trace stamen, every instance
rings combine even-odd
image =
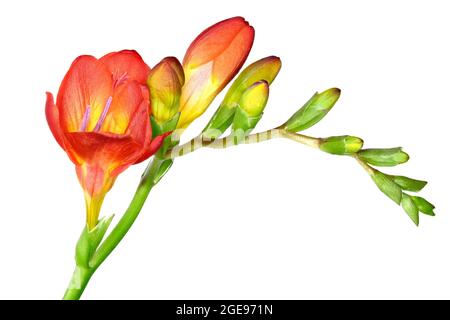
[[[82,123],[80,129],[81,133],[82,132],[86,130],[90,115],[91,108],[89,104],[88,106],[87,104],[85,112],[82,119]]]
[[[128,80],[128,77],[127,72],[125,72],[117,78],[114,83],[114,88],[118,87],[121,84],[127,80]]]
[[[93,131],[96,132],[98,132],[103,124],[112,102],[112,96],[110,96],[107,101],[99,119]]]

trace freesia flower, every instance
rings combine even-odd
[[[150,121],[149,93],[145,84],[150,70],[136,51],[125,50],[111,53],[99,59],[85,55],[75,59],[61,84],[55,104],[51,93],[47,93],[46,115],[49,126],[56,140],[76,166],[76,172],[85,196],[88,228],[92,230],[97,224],[100,208],[106,193],[110,190],[117,176],[131,165],[146,159],[156,152],[162,143],[164,136],[159,136],[152,140],[152,132]]]
[[[241,17],[235,17],[220,22],[210,27],[201,33],[192,43],[188,49],[184,58],[183,63],[185,78],[185,84],[182,90],[180,101],[180,109],[181,113],[178,125],[179,128],[185,128],[205,111],[215,97],[239,71],[246,59],[252,46],[254,38],[254,29]]]

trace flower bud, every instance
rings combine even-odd
[[[357,137],[351,136],[345,135],[347,136],[335,136],[324,138],[320,140],[319,148],[323,151],[329,153],[339,155],[344,155],[353,154],[357,152],[362,148],[363,144],[363,140]]]
[[[402,199],[402,189],[393,181],[386,175],[381,172],[374,170],[371,176],[373,180],[380,190],[387,196],[391,199],[398,204],[400,204]]]
[[[269,95],[269,85],[266,81],[262,80],[255,83],[245,90],[242,95],[239,102],[239,106],[251,117],[259,117],[262,113],[267,103]]]
[[[436,207],[425,199],[421,197],[417,196],[411,196],[412,199],[417,207],[419,211],[427,215],[434,216],[435,216],[434,209]]]
[[[322,119],[331,109],[340,97],[340,89],[336,88],[332,88],[320,93],[316,93],[311,99],[301,108],[284,124],[281,127],[290,132],[297,132],[302,131],[309,128],[314,125]]]
[[[179,111],[179,105],[182,86],[184,85],[184,74],[182,66],[176,58],[172,57],[165,58],[152,69],[147,80],[147,85],[150,91],[151,106],[153,118],[159,123],[161,124],[166,122],[173,118]]]
[[[409,159],[409,155],[403,151],[401,147],[396,148],[382,149],[369,149],[361,150],[358,154],[359,158],[366,162],[376,166],[395,166],[407,162]]]
[[[392,176],[391,174],[390,178],[404,190],[410,191],[417,192],[423,189],[427,183],[427,181],[418,180],[403,176]]]
[[[256,82],[263,80],[270,85],[277,75],[281,67],[281,60],[277,57],[273,56],[269,56],[253,63],[243,70],[231,86],[221,104],[203,131],[205,137],[215,138],[226,130],[232,124],[235,108],[239,103],[242,95],[250,86]]]
[[[263,111],[267,103],[269,95],[269,85],[265,80],[259,81],[250,86],[247,90],[244,91],[241,97],[234,116],[232,128],[235,136],[235,143],[239,143],[243,138],[251,132],[262,117]]]
[[[417,227],[419,224],[419,211],[411,196],[407,195],[408,194],[403,193],[401,202],[401,206],[411,219],[416,225]]]
[[[193,42],[188,49],[183,61],[183,65],[186,81],[181,94],[180,103],[180,109],[181,113],[178,125],[179,128],[185,128],[205,111],[215,97],[228,83],[236,74],[242,66],[246,59],[252,46],[254,37],[254,29],[241,17],[235,17],[220,22],[210,27],[201,33]]]

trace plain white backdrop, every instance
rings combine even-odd
[[[368,147],[403,147],[412,157],[407,164],[383,171],[429,180],[422,194],[436,205],[436,217],[421,216],[420,227],[416,228],[403,211],[379,191],[362,169],[350,158],[328,155],[289,141],[276,140],[254,145],[245,145],[225,150],[200,150],[177,160],[169,173],[152,192],[138,220],[124,240],[94,276],[84,295],[86,299],[220,299],[407,298],[450,298],[450,207],[448,202],[450,46],[448,35],[450,26],[448,1],[147,1],[4,1],[0,2],[1,57],[0,62],[1,115],[0,236],[0,298],[57,299],[62,297],[74,267],[74,247],[85,220],[83,197],[71,163],[52,137],[44,117],[45,91],[57,92],[60,82],[74,58],[81,54],[101,55],[122,49],[137,49],[151,67],[165,56],[174,55],[180,59],[195,36],[211,24],[232,16],[243,15],[256,29],[255,43],[247,63],[269,55],[280,56],[284,65],[271,89],[271,98],[258,130],[268,129],[282,123],[315,92],[336,86],[342,89],[341,99],[324,120],[305,133],[318,136],[350,134],[362,137]],[[120,215],[128,205],[145,163],[131,168],[121,175],[106,199],[102,213]],[[221,94],[205,115],[187,131],[186,139],[195,135],[205,124],[220,101]]]

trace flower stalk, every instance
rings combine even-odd
[[[151,190],[158,182],[161,178],[161,166],[168,161],[155,156],[153,160],[148,165],[142,176],[139,184],[132,200],[129,206],[120,220],[96,251],[92,255],[87,264],[81,266],[77,260],[77,264],[71,280],[63,298],[65,300],[76,300],[80,298],[90,279],[95,272],[122,240],[133,224],[138,216]]]

